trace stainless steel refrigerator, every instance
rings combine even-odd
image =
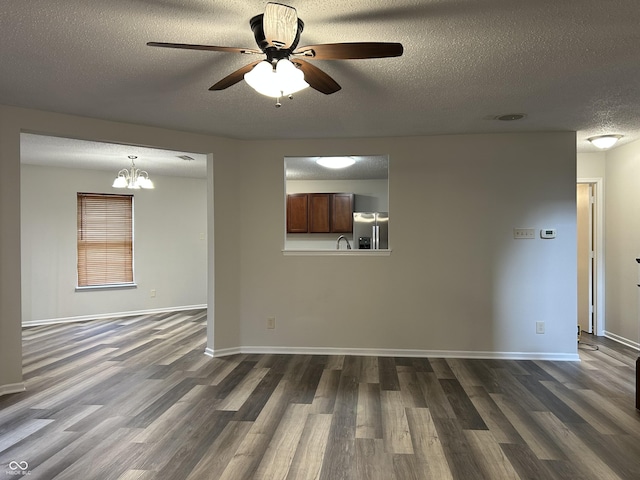
[[[388,249],[388,226],[389,216],[387,212],[355,212],[353,215],[353,240],[355,249]]]

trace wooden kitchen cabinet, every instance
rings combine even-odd
[[[309,196],[309,233],[331,233],[331,194],[323,193],[310,193]]]
[[[352,231],[353,220],[354,194],[348,193],[303,193],[287,195],[287,233],[348,233]]]
[[[352,233],[353,227],[354,194],[348,193],[337,193],[332,195],[331,216],[332,220],[331,231],[335,233]]]
[[[292,194],[287,196],[287,233],[308,233],[308,194]]]

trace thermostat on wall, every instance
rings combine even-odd
[[[546,239],[552,239],[556,237],[556,229],[541,229],[540,234],[541,238]]]

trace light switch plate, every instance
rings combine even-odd
[[[514,228],[513,231],[514,239],[534,239],[535,237],[535,229],[531,228]]]

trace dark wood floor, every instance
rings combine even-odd
[[[0,479],[18,478],[25,466],[32,479],[191,479],[398,479],[640,479],[640,414],[634,409],[634,365],[636,353],[610,341],[583,336],[579,350],[582,362],[517,361],[293,355],[239,355],[218,359],[205,357],[205,311],[197,311],[71,324],[26,328],[23,333],[26,392],[0,397]],[[599,350],[586,344],[598,342]]]

